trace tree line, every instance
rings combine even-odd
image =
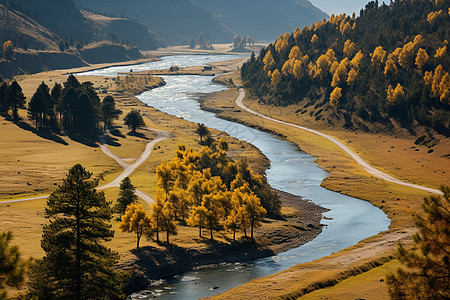
[[[15,121],[19,120],[19,109],[27,109],[28,118],[33,121],[34,125],[37,130],[46,129],[56,132],[84,132],[100,130],[106,131],[112,124],[122,114],[121,110],[117,109],[115,99],[109,95],[105,97],[101,100],[93,87],[92,83],[88,81],[80,83],[74,75],[69,75],[67,79],[62,85],[57,83],[50,89],[47,84],[43,82],[39,85],[29,101],[27,102],[20,85],[17,81],[13,81],[9,84],[0,78],[0,114],[11,118]],[[146,125],[143,118],[138,110],[131,110],[124,118],[124,122],[133,133],[139,128]]]
[[[264,103],[285,106],[296,103],[303,105],[297,113],[305,113],[307,107],[313,106],[316,111],[316,120],[345,119],[345,127],[355,127],[362,126],[358,120],[392,126],[391,119],[395,120],[403,127],[414,131],[417,125],[426,126],[446,135],[450,134],[450,58],[447,48],[447,44],[450,37],[450,16],[445,1],[393,1],[388,5],[372,1],[361,10],[359,16],[333,15],[330,18],[280,36],[276,41],[260,51],[259,57],[253,56],[240,70],[245,86]],[[325,116],[325,110],[332,110],[331,116]]]

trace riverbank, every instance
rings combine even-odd
[[[132,276],[126,287],[127,294],[142,290],[160,280],[170,278],[188,271],[213,267],[221,264],[251,261],[260,258],[272,256],[307,243],[316,237],[322,230],[322,213],[327,210],[304,198],[280,191],[276,191],[282,204],[282,218],[275,218],[265,217],[262,226],[255,230],[255,241],[245,237],[238,231],[236,241],[232,241],[232,232],[228,230],[221,230],[215,233],[216,239],[198,238],[198,228],[179,226],[180,236],[172,236],[173,244],[156,243],[133,250],[121,259],[119,269],[132,271]],[[189,247],[179,246],[189,244]]]

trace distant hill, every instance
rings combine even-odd
[[[316,23],[311,26],[281,36],[272,44],[262,50],[259,57],[254,57],[240,69],[246,87],[264,103],[283,106],[295,105],[299,119],[307,118],[330,125],[376,132],[378,130],[389,132],[402,128],[413,134],[431,130],[450,137],[450,59],[448,42],[450,38],[450,18],[448,1],[412,0],[392,2],[388,5],[372,1],[360,12],[359,16],[332,15],[329,21]]]
[[[9,8],[4,4],[0,4],[0,42],[11,40],[16,47],[26,48],[54,50],[58,50],[58,44],[60,40],[60,37],[24,14],[18,11]]]
[[[250,36],[254,39],[261,41],[271,41],[283,33],[287,32],[291,32],[297,27],[303,28],[305,26],[328,17],[328,15],[321,11],[306,0],[229,0],[225,1],[221,0],[192,0],[197,4],[209,10],[217,20],[241,36]]]
[[[297,26],[304,26],[327,17],[327,15],[316,8],[309,1],[303,0],[181,0],[130,0],[126,1],[120,0],[74,0],[81,8],[85,7],[107,13],[139,19],[147,25],[157,36],[171,45],[189,44],[191,40],[196,40],[201,32],[208,34],[212,43],[230,43],[235,35],[245,36],[249,35],[258,40],[274,40],[281,32],[292,31]]]
[[[133,39],[144,49],[156,49],[161,44],[145,25],[137,21],[120,18],[111,18],[82,11],[70,0],[42,0],[38,2],[26,0],[0,0],[0,44],[11,40],[13,49],[13,55],[4,55],[0,48],[0,76],[9,77],[28,72],[32,73],[49,69],[78,67],[91,63],[115,62],[143,58],[136,46],[130,45]]]
[[[235,33],[218,22],[209,11],[195,4],[190,0],[130,0],[126,1],[120,0],[75,0],[75,3],[82,8],[89,8],[98,11],[138,19],[147,25],[159,38],[172,45],[189,44],[191,40],[196,40],[198,36],[201,32],[208,34],[212,42],[231,42]]]

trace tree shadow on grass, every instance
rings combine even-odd
[[[105,138],[105,143],[110,146],[117,147],[121,146],[121,145],[118,141],[118,139],[112,136],[108,135],[106,135]]]
[[[20,128],[31,132],[42,138],[56,142],[64,145],[68,145],[68,143],[63,139],[59,136],[54,133],[49,129],[45,129],[47,128],[37,130],[37,129],[33,127],[29,124],[25,122],[20,120],[13,121],[13,123],[17,125]]]
[[[117,137],[126,138],[126,136],[122,134],[122,132],[116,127],[112,128],[109,131],[110,134]]]
[[[94,148],[99,147],[98,142],[98,138],[99,134],[96,132],[90,131],[80,132],[72,131],[66,134],[72,140],[76,142],[80,143],[89,147],[93,147]]]
[[[139,132],[135,131],[137,132],[129,131],[131,132],[127,133],[128,136],[132,136],[140,138],[147,140],[149,140],[149,138],[143,133]]]

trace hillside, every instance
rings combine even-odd
[[[60,38],[55,34],[32,19],[18,11],[7,8],[4,4],[0,4],[0,40],[3,44],[4,41],[11,40],[13,44],[25,49],[30,48],[37,49],[58,50],[58,45]]]
[[[327,15],[316,8],[307,0],[281,0],[277,1],[261,0],[232,0],[228,1],[216,0],[174,0],[170,1],[152,0],[134,0],[130,1],[112,0],[75,0],[77,5],[103,12],[111,13],[121,16],[136,18],[143,22],[162,39],[171,45],[189,44],[191,40],[196,40],[201,32],[207,33],[212,43],[230,43],[235,35],[245,36],[249,35],[256,39],[265,41],[272,40],[281,32],[292,31],[296,26],[309,24],[327,17]]]
[[[190,0],[174,0],[170,1],[152,0],[132,0],[128,1],[116,0],[74,0],[77,5],[98,11],[138,19],[147,25],[159,38],[172,45],[189,44],[190,40],[195,40],[201,32],[208,34],[211,41],[218,43],[228,42],[232,41],[235,33],[221,24],[213,17],[209,11],[195,4]]]
[[[10,55],[0,53],[0,77],[11,77],[18,74],[39,72],[43,70],[78,67],[94,63],[117,62],[143,58],[135,44],[144,50],[155,49],[163,44],[148,29],[145,24],[137,21],[123,18],[112,18],[83,11],[75,7],[72,0],[65,1],[44,0],[39,2],[39,6],[35,1],[21,0],[12,1],[6,0],[0,0],[0,41],[2,45],[7,41],[12,41],[12,51]]]
[[[448,73],[450,68],[450,57],[447,50],[447,44],[450,37],[450,20],[448,3],[444,1],[425,1],[413,0],[392,2],[389,6],[384,4],[380,6],[375,2],[369,3],[359,16],[332,15],[329,22],[319,22],[280,36],[275,42],[262,50],[258,58],[254,57],[241,68],[244,84],[262,103],[283,106],[294,105],[298,119],[308,119],[330,126],[340,126],[372,132],[382,131],[391,132],[400,128],[414,135],[427,133],[430,137],[418,142],[432,143],[433,135],[431,131],[450,136],[450,78]]]
[[[329,17],[327,15],[314,6],[307,0],[280,0],[276,1],[266,0],[231,0],[227,1],[217,0],[194,0],[195,3],[209,10],[215,17],[218,21],[238,34],[244,36],[250,36],[254,39],[261,41],[270,41],[274,39],[281,33],[293,31],[297,27],[301,27]]]

